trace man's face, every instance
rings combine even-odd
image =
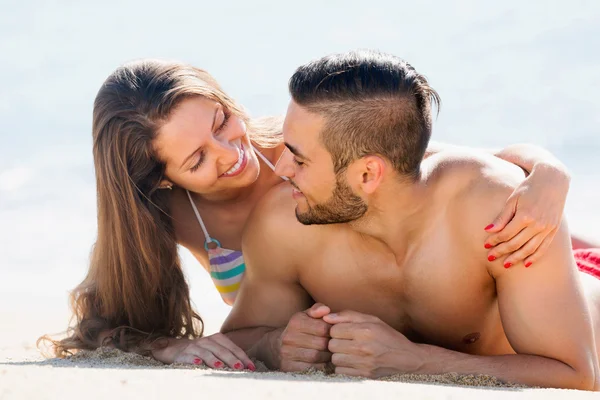
[[[297,203],[296,214],[298,221],[306,225],[315,224],[326,224],[350,222],[359,218],[367,211],[367,205],[351,188],[347,183],[345,173],[335,174],[333,170],[333,164],[330,153],[324,148],[319,139],[319,135],[325,124],[324,118],[316,113],[312,113],[291,101],[284,121],[283,132],[284,139],[287,149],[279,160],[276,169],[277,174],[288,177],[294,187],[293,196]]]

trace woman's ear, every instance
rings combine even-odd
[[[173,183],[170,181],[166,179],[162,179],[160,183],[158,188],[161,189],[167,189],[171,190],[173,187]]]

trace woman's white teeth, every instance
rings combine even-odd
[[[238,151],[239,155],[238,160],[234,166],[229,170],[224,173],[223,175],[229,175],[234,173],[238,170],[242,163],[243,162],[244,154],[242,149],[238,148]]]

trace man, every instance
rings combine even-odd
[[[223,330],[271,367],[294,371],[333,363],[336,373],[376,377],[404,372],[432,374],[451,372],[494,375],[502,380],[532,385],[598,390],[598,360],[592,324],[598,326],[600,281],[577,271],[564,221],[545,254],[532,268],[511,268],[492,256],[485,262],[484,226],[492,219],[524,176],[519,168],[484,154],[447,151],[421,161],[431,134],[431,108],[439,99],[424,77],[399,58],[375,52],[357,52],[326,57],[299,68],[290,81],[291,101],[283,128],[287,149],[275,171],[289,178],[291,184],[275,188],[258,204],[249,221],[243,243],[247,274],[239,296]]]

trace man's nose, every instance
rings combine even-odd
[[[291,152],[286,148],[284,150],[275,167],[275,174],[279,176],[290,178],[294,178],[294,171],[293,156]]]

